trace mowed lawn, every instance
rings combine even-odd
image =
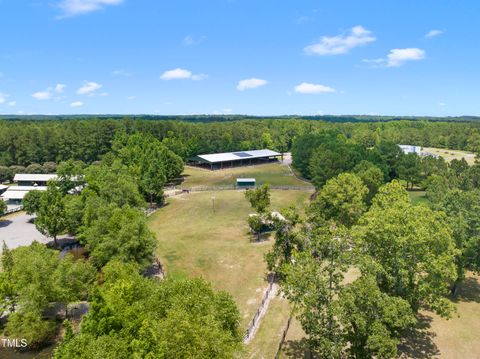
[[[267,285],[264,255],[272,246],[272,239],[257,243],[249,232],[246,221],[249,214],[253,212],[242,191],[230,191],[197,192],[169,198],[166,205],[149,218],[150,227],[156,234],[158,241],[157,254],[166,268],[167,275],[177,277],[203,277],[212,283],[217,290],[225,290],[232,294],[240,310],[242,318],[241,327],[245,328],[256,310]],[[292,190],[271,190],[272,208],[278,210],[293,203],[301,207],[306,203],[311,192]],[[215,197],[215,211],[213,210],[212,197]]]
[[[401,358],[434,358],[457,359],[480,359],[480,353],[480,276],[470,273],[458,290],[457,295],[451,299],[456,304],[457,312],[449,319],[445,319],[429,312],[423,312],[421,317],[420,328],[411,334],[401,347]]]
[[[312,186],[308,183],[300,180],[295,177],[288,166],[280,163],[270,163],[268,164],[258,165],[246,167],[240,167],[228,169],[211,171],[207,169],[186,166],[184,173],[184,181],[180,186],[184,188],[188,188],[198,186],[230,186],[235,184],[237,178],[255,178],[258,185],[266,183],[277,186]]]
[[[463,157],[467,162],[468,164],[473,165],[475,161],[475,154],[471,152],[467,151],[455,150],[438,148],[422,147],[422,151],[441,156],[448,162],[452,161],[454,159],[461,160]]]

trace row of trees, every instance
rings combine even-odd
[[[421,157],[414,153],[404,154],[395,142],[379,141],[371,147],[367,147],[354,142],[337,131],[325,131],[320,133],[301,136],[295,142],[292,149],[293,163],[296,169],[305,177],[311,180],[319,190],[329,179],[342,173],[351,171],[358,174],[370,189],[369,195],[371,198],[375,194],[372,190],[380,184],[396,179],[404,180],[407,188],[419,187],[424,188],[428,186],[429,178],[434,175],[447,175],[447,180],[458,184],[463,188],[478,188],[479,184],[480,165],[469,166],[465,160],[454,160],[448,163],[441,157],[435,157],[429,156]]]
[[[205,123],[188,122],[181,119],[172,120],[166,119],[157,120],[151,119],[124,118],[115,120],[111,119],[30,120],[12,121],[0,120],[0,166],[25,166],[52,162],[57,163],[71,159],[80,160],[89,164],[99,159],[111,150],[116,137],[138,133],[152,135],[179,156],[184,159],[197,154],[255,149],[267,147],[282,152],[289,151],[299,136],[329,130],[337,132],[355,144],[370,148],[382,141],[417,145],[465,150],[480,152],[480,122],[436,122],[403,120],[387,122],[343,123],[324,122],[320,119],[310,120],[290,118],[284,119],[236,119],[232,121],[217,121]],[[5,171],[0,167],[0,173]]]
[[[472,231],[476,229],[475,198],[471,193],[453,202],[446,200],[451,206],[446,215],[444,206],[413,205],[403,185],[395,180],[376,188],[376,195],[369,197],[370,189],[358,174],[342,173],[327,181],[309,207],[303,220],[292,208],[282,211],[285,219],[276,222],[275,243],[266,257],[269,270],[277,273],[282,288],[308,336],[309,347],[321,357],[336,358],[347,356],[358,358],[373,357],[392,358],[397,356],[397,346],[405,329],[416,325],[418,310],[426,308],[448,318],[455,308],[447,298],[454,283],[461,281],[466,270],[479,270],[479,241]],[[467,242],[460,240],[461,235],[471,240]]]

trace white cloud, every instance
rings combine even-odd
[[[72,102],[70,105],[70,107],[74,107],[75,108],[83,106],[84,103],[80,101],[74,101],[76,102]]]
[[[375,41],[376,39],[372,34],[372,32],[361,26],[355,26],[346,33],[335,36],[322,36],[319,42],[315,43],[304,48],[305,53],[311,55],[318,55],[322,56],[327,55],[332,55],[345,54],[349,52],[349,50],[359,46],[362,46]]]
[[[164,72],[160,77],[160,79],[165,80],[177,80],[188,79],[197,81],[201,80],[205,80],[209,76],[205,74],[192,74],[192,72],[188,70],[180,68],[176,68],[176,69],[169,70]]]
[[[129,96],[128,95],[127,100],[131,101],[136,99],[138,97],[134,96]]]
[[[39,91],[32,94],[32,97],[38,100],[50,100],[52,97],[51,89],[50,88],[44,91]]]
[[[188,79],[192,76],[192,72],[188,70],[180,68],[176,68],[176,69],[166,71],[159,77],[163,80],[186,79]]]
[[[242,91],[249,89],[252,89],[260,87],[265,85],[269,82],[263,79],[254,78],[250,78],[248,79],[240,80],[237,86],[237,90]]]
[[[188,34],[183,40],[183,44],[187,46],[191,46],[199,44],[205,40],[206,38],[205,34],[199,37],[193,37],[195,36]]]
[[[323,85],[319,84],[316,84],[304,82],[294,87],[294,91],[298,93],[307,94],[313,94],[328,93],[335,92],[336,90],[328,86]]]
[[[123,77],[129,77],[133,75],[129,72],[123,69],[119,69],[117,70],[112,71],[112,75],[114,76]]]
[[[390,50],[390,52],[387,56],[387,62],[386,67],[398,67],[404,65],[408,61],[412,61],[421,60],[425,58],[425,51],[421,49],[415,48],[405,48],[401,49],[394,49]]]
[[[99,94],[98,95],[98,96],[105,97],[109,95],[107,92],[103,92]]]
[[[55,92],[60,93],[62,93],[64,90],[66,86],[65,84],[57,84],[55,87]]]
[[[117,5],[121,4],[124,0],[63,0],[58,3],[58,7],[62,10],[62,15],[60,18],[70,17],[84,14],[104,9],[107,6]]]
[[[427,33],[425,35],[426,38],[430,38],[438,36],[444,33],[443,32],[442,30],[434,29],[432,30],[431,30]]]
[[[195,81],[199,81],[204,80],[208,78],[208,75],[204,74],[200,73],[202,74],[195,74],[191,76],[191,79]]]
[[[1,93],[0,94],[0,104],[2,104],[6,102],[6,97],[7,99],[8,95]]]
[[[102,85],[95,82],[84,82],[83,86],[82,86],[77,90],[77,94],[81,95],[90,94],[103,87],[102,86]]]
[[[10,101],[7,103],[9,107],[10,105],[11,107],[16,106],[16,101]]]

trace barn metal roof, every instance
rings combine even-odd
[[[34,190],[44,191],[48,188],[45,186],[39,186],[35,187],[31,186],[12,186],[0,196],[2,198],[6,200],[11,199],[23,199],[24,197],[29,191]]]
[[[39,181],[47,181],[58,178],[56,174],[15,174],[14,179],[14,181],[34,181],[32,182]]]
[[[198,155],[198,157],[210,163],[226,162],[231,161],[236,161],[244,159],[252,159],[269,157],[276,156],[280,156],[281,154],[277,152],[267,149],[263,149],[261,150],[243,151],[212,154],[206,154]]]
[[[254,178],[237,178],[237,183],[240,182],[256,182],[256,179]]]

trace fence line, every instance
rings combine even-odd
[[[285,328],[283,331],[280,342],[278,347],[277,352],[275,356],[275,359],[278,359],[280,356],[281,350],[285,340],[291,323],[292,317],[292,315],[290,315]]]
[[[265,291],[260,305],[255,313],[246,330],[243,339],[243,343],[248,343],[252,339],[255,332],[257,328],[258,323],[262,313],[265,311],[267,303],[271,294],[274,289],[275,279],[275,275],[269,279],[269,284],[266,291]]]
[[[168,190],[173,190],[176,192],[165,196],[168,197],[173,196],[182,193],[208,191],[234,190],[240,190],[245,188],[239,188],[234,185],[228,185],[224,186],[204,186],[182,187],[173,186],[175,187],[169,187]],[[278,190],[312,190],[315,188],[312,186],[270,186],[271,189]]]

